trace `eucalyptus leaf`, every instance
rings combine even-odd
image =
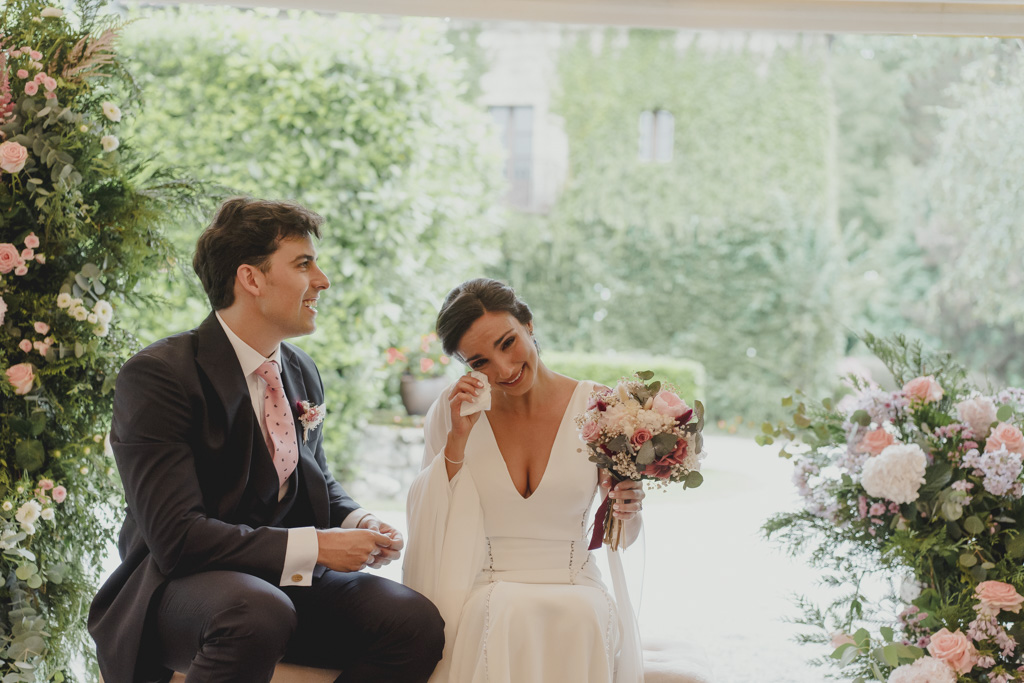
[[[890,644],[881,648],[883,658],[886,663],[893,667],[899,666],[899,659],[896,646]]]
[[[972,535],[977,535],[982,533],[985,531],[986,527],[983,521],[976,516],[972,515],[963,521],[963,526],[968,533]]]
[[[656,455],[654,444],[650,441],[646,441],[640,448],[636,457],[637,463],[645,466],[654,462]]]
[[[652,383],[646,387],[652,396],[656,396],[661,389],[661,381],[656,381]]]
[[[646,371],[637,372],[636,374],[639,379],[645,382],[653,378],[654,376],[654,371],[644,370]]]
[[[45,451],[42,443],[33,439],[19,441],[15,447],[15,460],[19,467],[24,470],[32,473],[42,467],[45,461]]]
[[[670,453],[674,450],[678,443],[679,438],[670,433],[661,433],[654,436],[652,440],[657,457],[662,457]]]
[[[1009,405],[1001,405],[998,409],[996,415],[997,421],[1002,422],[1007,422],[1012,418],[1013,414],[1013,408]]]
[[[623,452],[627,450],[628,446],[628,441],[626,437],[620,434],[607,443],[607,447],[614,452]]]
[[[684,489],[691,488],[697,488],[703,483],[704,479],[702,474],[698,471],[691,471],[686,477],[684,481]]]
[[[978,561],[976,557],[972,554],[968,553],[960,554],[958,561],[961,566],[965,568],[969,568],[975,566]]]
[[[91,279],[99,277],[101,274],[100,268],[96,265],[90,262],[83,265],[80,272],[85,277]]]

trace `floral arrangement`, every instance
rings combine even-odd
[[[698,400],[691,409],[671,388],[663,388],[659,381],[648,382],[653,379],[654,372],[637,372],[634,380],[620,380],[614,389],[601,386],[595,388],[589,399],[586,410],[575,417],[581,440],[588,446],[590,460],[609,473],[613,482],[653,480],[659,488],[667,486],[669,482],[682,482],[685,488],[699,487],[704,478],[699,471],[704,456],[702,431],[704,423],[704,407]],[[610,500],[606,499],[598,510],[592,547],[597,547],[602,539],[613,551],[622,546],[622,523],[606,512]]]
[[[386,350],[386,361],[388,366],[401,369],[402,373],[420,379],[443,376],[451,359],[443,353],[439,339],[435,333],[429,333],[421,336],[418,344],[414,347],[391,347]]]
[[[839,668],[844,679],[909,683],[965,681],[995,683],[1024,680],[1024,622],[1020,614],[1024,581],[1024,480],[1022,473],[1024,457],[1024,390],[981,391],[967,383],[965,371],[946,354],[931,354],[901,336],[888,341],[866,335],[865,342],[888,367],[899,388],[890,392],[859,376],[846,378],[854,392],[835,403],[830,398],[816,404],[799,395],[783,401],[793,412],[790,423],[765,424],[759,443],[788,442],[780,454],[795,461],[794,481],[805,503],[803,511],[776,516],[765,525],[767,535],[780,537],[795,552],[809,550],[812,563],[832,570],[825,582],[848,590],[825,610],[804,601],[804,623],[818,627],[819,633],[802,639],[832,646],[827,660]],[[869,601],[859,588],[868,575],[905,576],[899,589],[883,600]]]
[[[85,615],[123,503],[118,480],[104,446],[114,382],[120,363],[138,344],[117,325],[116,308],[132,303],[134,289],[144,275],[166,264],[171,252],[155,228],[173,207],[194,206],[196,185],[172,177],[170,171],[143,167],[119,136],[123,109],[133,111],[138,95],[115,50],[119,27],[116,18],[102,16],[100,0],[80,0],[73,15],[34,0],[10,0],[0,14],[0,216],[0,423],[0,654],[0,677],[5,681],[64,681],[71,673],[72,662],[89,663],[93,649],[85,629]]]

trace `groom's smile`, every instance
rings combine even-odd
[[[330,287],[330,281],[317,264],[317,253],[311,238],[307,236],[302,238],[282,239],[276,251],[270,256],[260,299],[260,308],[268,325],[273,327],[281,340],[308,334],[314,331],[320,292]]]

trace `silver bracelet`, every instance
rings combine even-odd
[[[454,460],[449,459],[446,454],[442,452],[444,459],[448,462],[453,464],[460,465],[464,462],[465,458],[465,457],[461,460],[456,461]]]

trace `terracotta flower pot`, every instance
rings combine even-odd
[[[449,384],[449,380],[445,376],[420,379],[415,378],[411,375],[403,375],[401,379],[400,392],[401,399],[409,415],[425,415],[432,404]]]

